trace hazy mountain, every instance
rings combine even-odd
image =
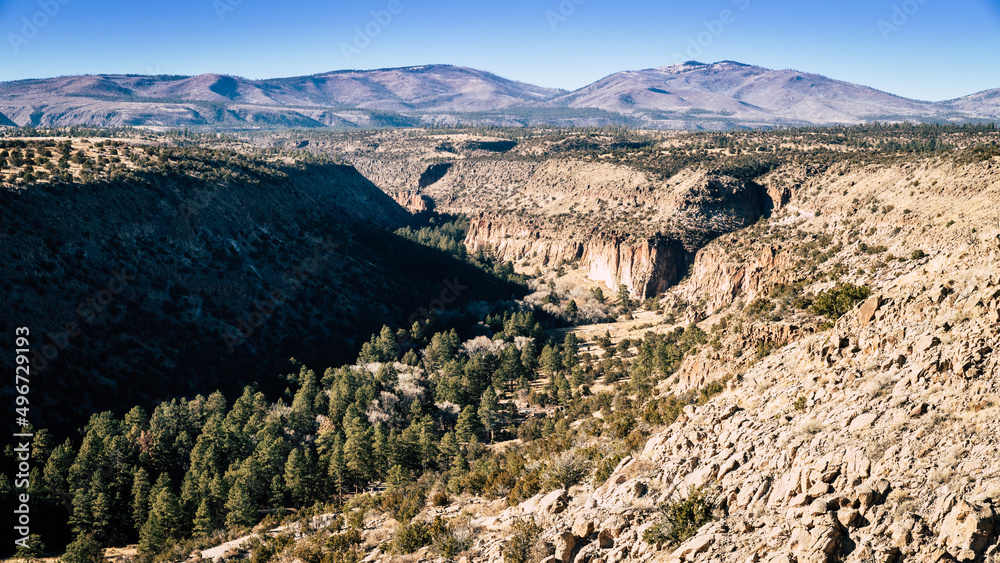
[[[18,125],[51,126],[67,125],[198,127],[221,129],[297,127],[301,128],[402,127],[426,124],[483,124],[526,125],[533,124],[594,125],[617,123],[647,127],[690,129],[780,125],[821,125],[875,121],[975,121],[1000,116],[1000,95],[994,90],[946,102],[934,103],[907,99],[867,87],[791,70],[776,70],[726,61],[712,64],[694,63],[613,74],[579,90],[568,92],[512,81],[484,71],[447,65],[434,65],[365,71],[340,71],[300,77],[258,80],[213,74],[194,76],[78,76],[0,83],[0,112]]]
[[[792,70],[774,70],[728,61],[713,64],[689,63],[653,69],[616,73],[581,89],[556,99],[554,103],[571,107],[593,107],[626,114],[638,114],[655,121],[686,121],[695,116],[700,119],[715,118],[733,122],[768,124],[775,123],[810,124],[854,123],[862,121],[906,119],[930,120],[964,118],[969,116],[953,116],[939,104],[911,100],[866,87]]]
[[[980,114],[995,118],[1000,118],[1000,89],[993,89],[976,93],[971,95],[946,102],[947,105],[957,110]]]

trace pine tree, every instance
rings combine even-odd
[[[438,453],[436,438],[430,424],[422,424],[419,439],[419,446],[421,463],[421,467],[425,470],[431,469],[436,465]]]
[[[532,343],[526,343],[521,351],[521,355],[520,360],[529,379],[534,379],[535,373],[538,367],[538,361],[536,355],[535,348]]]
[[[68,480],[69,471],[73,461],[73,451],[72,444],[68,438],[64,443],[55,448],[47,460],[44,470],[44,482],[50,496],[63,503],[67,510],[72,510],[72,495],[70,491]]]
[[[271,507],[284,507],[286,503],[287,489],[285,482],[282,475],[275,475],[271,480],[269,489],[268,502]]]
[[[108,541],[113,531],[112,529],[114,516],[112,513],[111,496],[105,485],[94,495],[92,506],[92,529],[95,539],[102,543]]]
[[[350,476],[350,481],[354,486],[356,490],[368,482],[371,476],[372,462],[372,450],[371,429],[364,429],[356,428],[348,431],[348,436],[344,446],[345,463]]]
[[[486,389],[483,395],[477,414],[484,427],[490,434],[490,443],[492,444],[494,440],[496,428],[499,426],[501,413],[499,402],[494,388],[491,386]]]
[[[73,497],[72,504],[72,513],[69,519],[69,523],[75,535],[79,536],[91,534],[93,527],[92,496],[89,487],[80,487],[76,491]]]
[[[214,520],[210,504],[208,498],[203,498],[198,507],[193,522],[194,525],[193,532],[194,537],[204,537],[210,535],[214,530]]]
[[[448,474],[448,487],[454,492],[459,492],[462,487],[462,480],[468,473],[468,465],[464,456],[460,450],[454,459]]]
[[[152,512],[140,530],[140,539],[138,548],[141,553],[151,555],[158,553],[163,548],[167,541],[167,535],[157,515]]]
[[[136,529],[141,529],[143,525],[148,517],[150,500],[151,485],[149,481],[148,474],[144,468],[140,467],[135,470],[133,481],[133,493],[131,506],[132,510],[132,521]]]
[[[388,469],[389,461],[393,454],[384,423],[381,423],[374,428],[373,437],[372,477],[375,479],[382,479],[385,475]]]
[[[183,528],[184,520],[180,508],[178,499],[174,493],[168,489],[162,489],[157,495],[151,505],[150,510],[151,519],[155,515],[166,537],[171,540],[180,539],[183,535]]]
[[[550,377],[558,373],[562,363],[558,350],[553,346],[549,344],[546,344],[542,351],[540,363],[544,373]]]
[[[301,386],[294,396],[289,415],[289,427],[300,435],[308,434],[314,431],[316,415],[314,408],[314,401],[318,391],[315,372],[303,366],[298,377]]]
[[[345,463],[350,475],[350,480],[356,489],[367,483],[371,476],[373,457],[372,439],[373,431],[363,423],[355,405],[351,405],[345,414],[345,423],[346,441],[344,445],[344,451]]]
[[[452,467],[453,459],[459,454],[459,445],[454,432],[448,432],[443,435],[438,448],[438,466],[442,471],[447,470]]]
[[[563,368],[568,371],[575,367],[579,364],[578,352],[579,348],[579,340],[575,334],[571,333],[566,336],[563,344],[562,361]]]
[[[468,442],[471,438],[479,433],[481,426],[475,407],[469,405],[464,408],[459,417],[456,426],[455,434],[458,441],[462,443]]]
[[[334,440],[331,453],[328,475],[332,478],[336,491],[338,502],[342,502],[342,497],[348,472],[344,456],[343,445],[343,441],[340,433],[338,432]]]
[[[254,523],[257,507],[252,494],[251,478],[247,471],[242,468],[237,471],[235,480],[231,486],[225,506],[227,512],[226,519],[226,527],[235,528],[250,526]]]
[[[500,353],[500,363],[496,371],[494,372],[493,381],[494,386],[505,391],[510,391],[517,380],[519,380],[524,373],[524,369],[521,358],[522,354],[515,346],[508,346]],[[525,348],[531,348],[526,345]]]
[[[303,452],[301,448],[294,448],[289,456],[284,469],[284,477],[285,485],[289,491],[294,502],[299,506],[304,506],[312,495],[312,478],[315,468],[310,451]]]

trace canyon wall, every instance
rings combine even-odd
[[[538,226],[481,216],[471,222],[465,245],[472,253],[484,248],[491,250],[497,258],[507,261],[521,261],[541,267],[556,267],[563,263],[579,263],[588,270],[590,279],[604,284],[608,289],[616,291],[620,285],[625,285],[633,297],[642,298],[661,293],[681,279],[685,270],[689,254],[679,241],[671,237],[661,235],[638,240],[622,235],[594,234],[587,238],[569,236],[558,238],[543,234]]]

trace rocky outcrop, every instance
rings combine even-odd
[[[547,237],[543,238],[537,227],[528,224],[491,218],[483,215],[470,222],[470,227],[465,242],[467,249],[471,252],[489,249],[498,259],[510,261],[528,260],[535,265],[554,267],[564,262],[573,262],[582,258],[584,254],[584,247],[581,242],[570,239],[557,240]]]
[[[672,237],[654,236],[644,240],[633,240],[629,237],[597,235],[585,240],[575,240],[571,237],[558,239],[542,235],[538,228],[522,224],[511,224],[504,221],[481,216],[472,222],[466,240],[466,246],[472,252],[488,248],[499,260],[522,261],[544,267],[556,267],[564,263],[576,263],[588,270],[590,279],[602,283],[610,290],[617,291],[620,285],[625,285],[632,297],[643,298],[663,292],[682,278],[688,255],[683,245]]]
[[[661,293],[679,281],[685,270],[687,252],[680,242],[669,237],[655,236],[646,240],[633,242],[617,238],[600,238],[589,241],[584,252],[584,259],[588,266],[590,279],[601,282],[610,289],[616,289],[621,285],[626,286],[633,297],[643,298]]]
[[[413,214],[433,211],[435,208],[435,204],[432,198],[414,191],[401,191],[392,194],[393,199],[402,207]]]
[[[709,246],[699,251],[694,259],[690,281],[680,292],[689,302],[703,302],[703,307],[698,311],[699,315],[707,316],[733,303],[738,297],[749,303],[767,290],[784,281],[792,263],[792,257],[779,247],[767,244],[756,245],[750,248],[747,258],[730,255],[724,243]]]

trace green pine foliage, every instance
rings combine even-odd
[[[469,347],[458,331],[421,322],[404,331],[385,327],[363,346],[358,363],[317,372],[295,361],[286,393],[274,403],[251,386],[230,402],[221,393],[162,402],[149,414],[136,407],[119,419],[110,413],[95,414],[76,440],[57,444],[49,433],[37,432],[34,446],[41,468],[38,502],[64,511],[75,539],[72,557],[85,558],[90,547],[138,543],[143,558],[177,558],[181,545],[193,545],[224,530],[237,534],[258,524],[265,513],[319,505],[351,514],[344,501],[380,482],[387,486],[373,504],[406,523],[424,508],[432,489],[446,494],[471,494],[518,503],[548,488],[605,478],[614,465],[573,448],[581,436],[621,444],[616,456],[642,446],[653,424],[670,423],[682,406],[700,400],[697,394],[667,402],[651,398],[651,389],[675,372],[684,354],[707,341],[696,325],[616,343],[605,342],[603,359],[581,352],[584,344],[573,334],[558,342],[550,340],[531,311],[486,313],[479,326],[488,331],[490,346]],[[445,532],[408,523],[392,542],[400,553],[432,543],[438,553],[455,552],[457,538]],[[542,418],[524,416],[512,403],[516,394],[538,407],[561,404],[563,413]],[[629,381],[613,383],[620,392],[592,395],[588,388],[598,380],[612,382],[617,378]],[[485,444],[516,438],[523,440],[521,448],[493,451]],[[347,536],[336,556],[348,560],[360,553]],[[334,555],[329,547],[317,546],[318,551]],[[412,364],[399,361],[412,352]]]
[[[869,297],[871,293],[870,288],[857,286],[849,283],[839,283],[832,288],[817,295],[812,304],[811,310],[816,314],[825,316],[832,320],[836,320],[846,313],[853,309],[855,305]]]

